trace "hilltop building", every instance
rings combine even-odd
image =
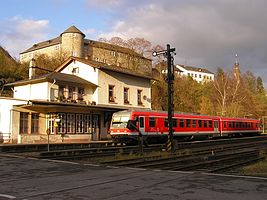
[[[192,77],[192,79],[200,83],[203,83],[209,81],[214,81],[214,74],[208,70],[204,68],[195,67],[183,65],[178,64],[180,65],[176,65],[174,69],[174,73],[179,75],[180,76],[187,76]],[[167,73],[167,70],[163,70],[162,73]]]
[[[67,58],[71,56],[88,60],[93,61],[100,62],[109,65],[117,66],[130,69],[137,70],[145,74],[150,75],[152,68],[151,60],[137,53],[131,49],[107,43],[92,40],[84,38],[86,35],[77,28],[75,26],[71,26],[62,33],[57,37],[49,40],[40,42],[34,45],[21,53],[20,54],[20,62],[28,62],[32,59],[37,57],[43,54],[61,59]]]
[[[214,74],[208,70],[204,68],[194,67],[182,65],[176,65],[176,67],[179,71],[178,74],[184,76],[189,76],[193,78],[191,79],[198,81],[196,82],[202,83],[208,81],[214,81]]]

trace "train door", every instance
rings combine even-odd
[[[219,133],[219,121],[215,120],[214,123],[214,131],[215,133]]]
[[[144,116],[140,116],[139,119],[139,129],[142,134],[145,134],[145,117]]]

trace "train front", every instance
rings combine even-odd
[[[113,114],[112,120],[110,128],[110,134],[114,143],[124,143],[129,145],[130,144],[136,144],[138,140],[137,139],[138,135],[138,131],[132,131],[127,128],[127,124],[129,120],[133,120],[133,116],[131,111],[120,111],[122,112],[117,112]]]

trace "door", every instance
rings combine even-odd
[[[217,133],[219,132],[219,123],[216,119],[216,121],[214,121],[214,132]]]
[[[145,134],[145,117],[141,116],[140,118],[139,116],[139,131],[143,134]]]
[[[97,141],[101,139],[100,136],[100,115],[96,114],[93,114],[92,117],[92,140]]]

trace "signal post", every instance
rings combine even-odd
[[[153,56],[164,55],[167,59],[167,73],[168,93],[168,132],[167,151],[172,152],[174,151],[174,147],[173,130],[173,119],[174,111],[173,96],[174,90],[173,90],[174,70],[174,66],[173,62],[174,60],[173,55],[175,55],[175,48],[171,48],[169,44],[167,44],[167,48],[166,50],[153,52]]]

